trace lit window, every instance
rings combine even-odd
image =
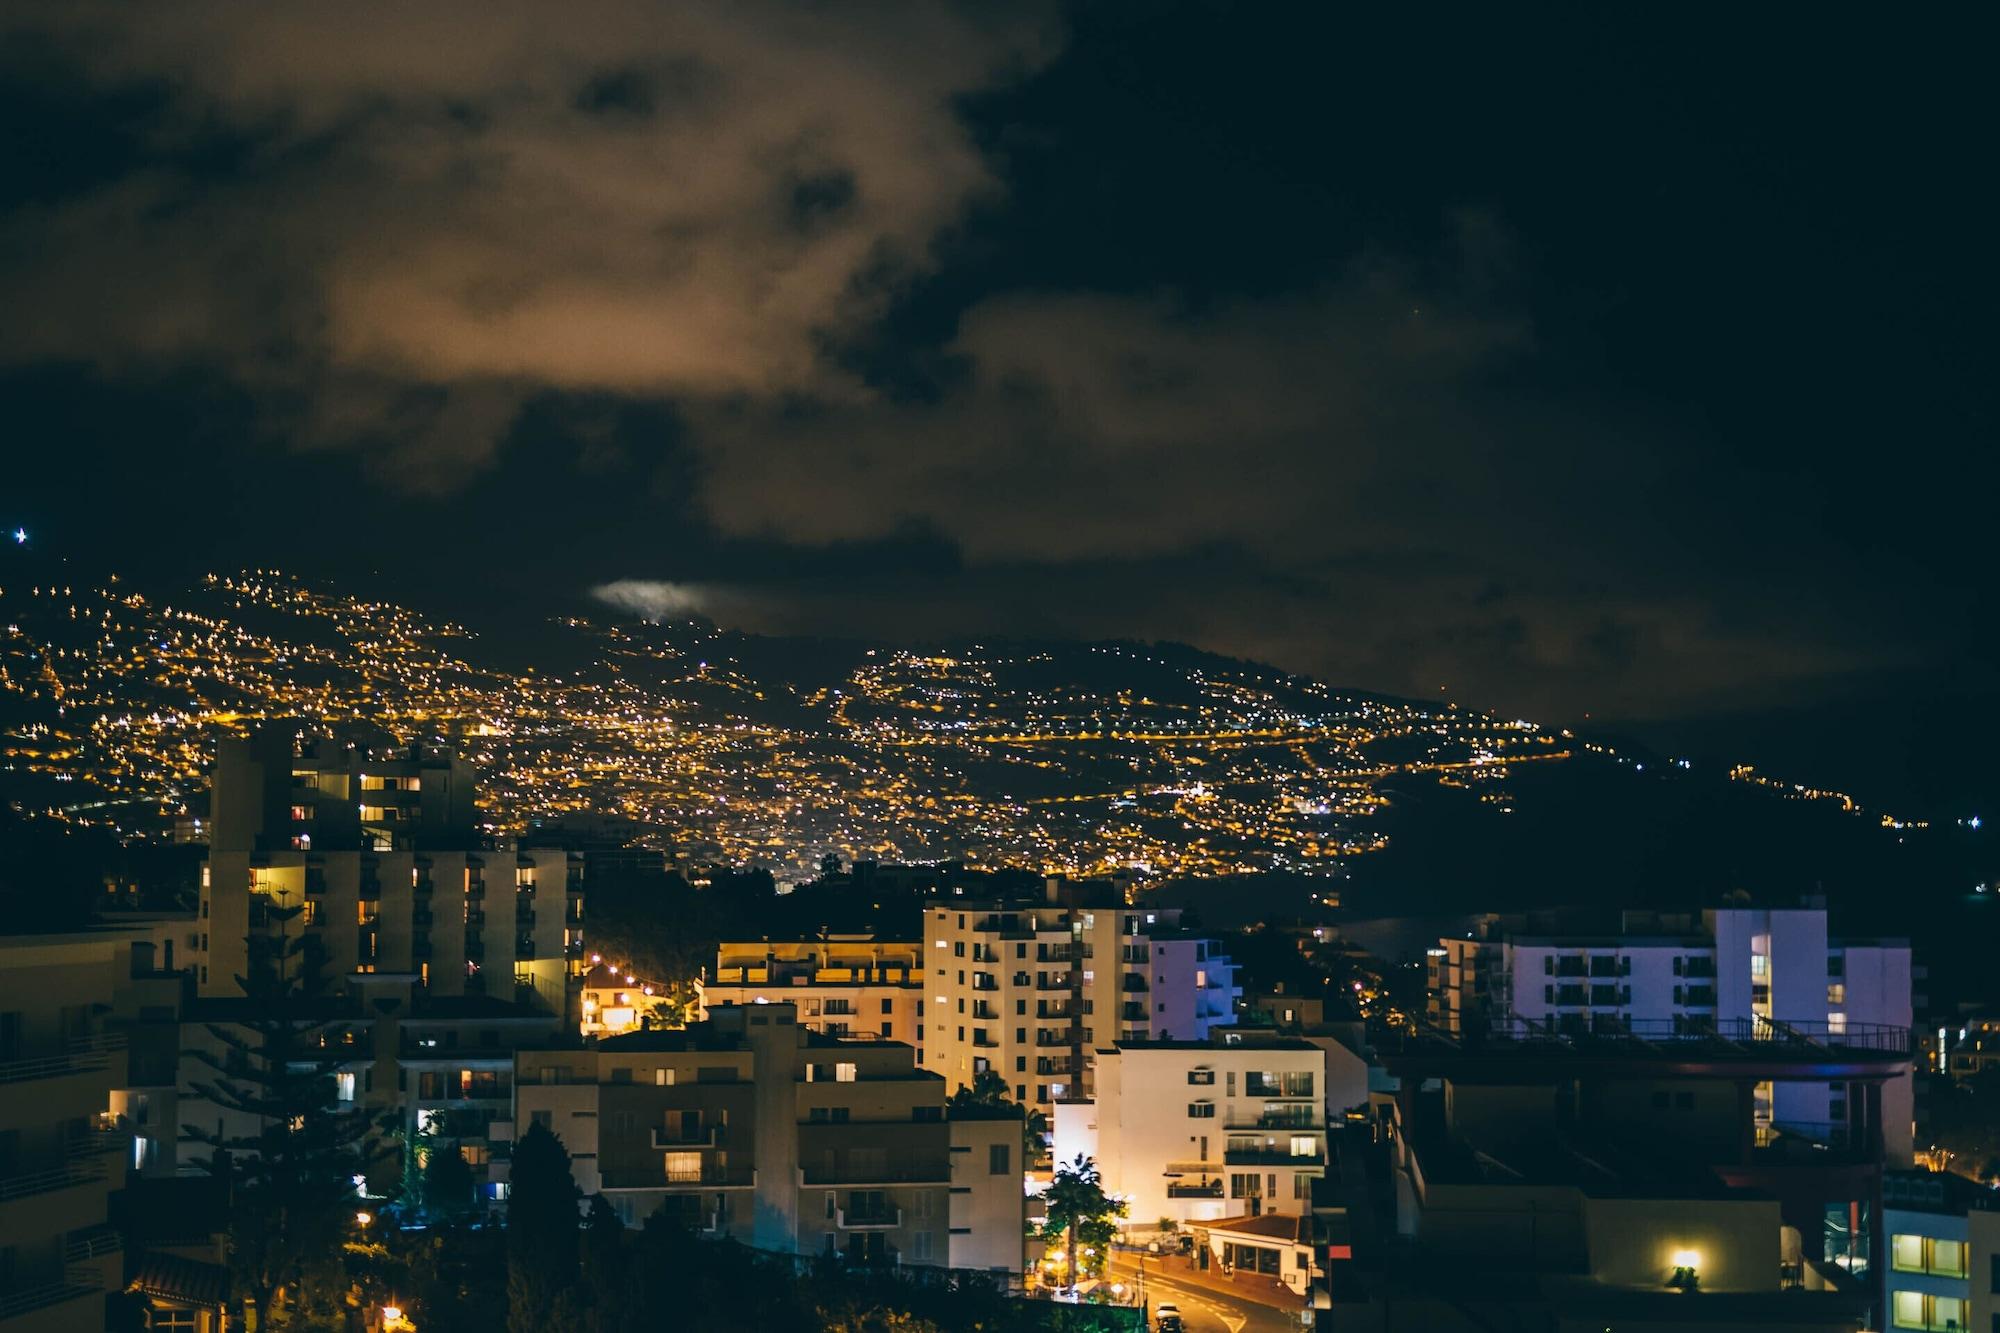
[[[855,1063],[849,1062],[836,1063],[835,1070],[835,1082],[853,1082],[857,1080],[857,1067]]]
[[[335,1075],[336,1099],[341,1102],[352,1102],[355,1098],[355,1075],[351,1072],[342,1072]]]
[[[1932,1275],[1960,1278],[1968,1277],[1968,1246],[1966,1242],[1939,1239],[1931,1240],[1928,1270]]]

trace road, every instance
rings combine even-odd
[[[1258,1303],[1236,1294],[1219,1292],[1188,1282],[1176,1281],[1175,1274],[1157,1258],[1147,1258],[1143,1268],[1144,1289],[1150,1306],[1155,1310],[1161,1301],[1171,1301],[1181,1309],[1188,1333],[1300,1333],[1301,1325],[1297,1311]],[[1113,1257],[1112,1268],[1115,1279],[1131,1282],[1141,1275],[1137,1256],[1120,1252]]]

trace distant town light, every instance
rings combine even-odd
[[[17,545],[24,545],[28,542],[29,535],[26,529],[22,527],[17,527],[12,534],[13,539]]]

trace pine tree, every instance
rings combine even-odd
[[[547,1333],[579,1326],[579,1191],[572,1176],[570,1158],[559,1138],[537,1123],[516,1142],[510,1169],[507,1220],[509,1327],[512,1333]]]
[[[304,1288],[308,1263],[337,1252],[346,1226],[355,1215],[355,1180],[385,1153],[382,1122],[357,1108],[339,1109],[334,1077],[351,1058],[345,1030],[329,1000],[316,951],[284,929],[301,910],[274,906],[268,912],[279,933],[250,938],[250,974],[236,978],[248,998],[241,1021],[206,1025],[222,1052],[197,1049],[188,1054],[213,1069],[215,1077],[191,1082],[194,1093],[256,1125],[253,1132],[230,1133],[183,1124],[183,1137],[211,1149],[204,1167],[229,1183],[230,1227],[227,1244],[229,1267],[255,1331],[266,1328],[273,1300],[292,1287]]]

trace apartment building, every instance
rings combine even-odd
[[[317,943],[330,976],[404,975],[439,995],[515,999],[560,1013],[569,1008],[573,983],[583,972],[583,873],[581,860],[560,850],[497,850],[477,852],[211,852],[201,882],[197,991],[205,997],[225,998],[242,993],[236,979],[248,969],[248,940],[253,934],[304,933]],[[273,908],[300,909],[294,918],[282,921]]]
[[[1912,970],[1908,941],[1830,939],[1825,909],[1711,909],[1696,916],[1627,912],[1610,931],[1577,930],[1573,919],[1490,919],[1467,938],[1444,938],[1429,952],[1432,1021],[1451,1033],[1518,1024],[1565,1033],[1675,1034],[1754,1020],[1831,1034],[1882,1027],[1908,1030],[1912,1023]],[[1778,1126],[1837,1135],[1853,1114],[1842,1085],[1789,1081],[1756,1089],[1758,1132],[1769,1134]],[[1914,1147],[1914,1081],[1906,1071],[1881,1090],[1890,1160],[1908,1164]]]
[[[480,1198],[493,1201],[490,1121],[511,1121],[514,1050],[526,1046],[545,1047],[568,1036],[559,1014],[484,996],[435,996],[401,976],[377,976],[323,997],[300,1015],[320,1024],[332,1080],[331,1111],[359,1110],[387,1118],[394,1132],[461,1150]],[[227,1063],[232,1040],[256,1044],[258,1013],[247,998],[196,997],[145,1006],[125,1027],[130,1036],[131,1075],[110,1103],[130,1141],[130,1165],[145,1178],[205,1175],[209,1147],[184,1139],[183,1125],[228,1139],[252,1137],[259,1131],[255,1117],[211,1099],[203,1089],[218,1079],[217,1062]],[[393,1155],[379,1162],[366,1183],[373,1194],[389,1194],[399,1185],[404,1163]]]
[[[224,741],[211,777],[211,848],[203,869],[195,963],[198,994],[219,999],[241,994],[236,979],[249,969],[249,936],[302,930],[319,947],[330,975],[407,975],[441,996],[489,996],[565,1012],[583,970],[583,856],[558,849],[478,848],[470,769],[451,755],[419,748],[382,752],[328,740],[303,741],[297,728],[273,724],[249,738]]]
[[[1178,909],[1129,906],[1108,886],[1050,879],[1042,901],[935,902],[925,910],[923,1067],[938,1073],[953,1087],[969,1084],[984,1069],[1000,1072],[1021,1104],[1046,1110],[1064,1099],[1087,1096],[1093,1055],[1098,1046],[1156,1038],[1203,1040],[1213,1030],[1233,1023],[1239,991],[1233,965],[1213,941],[1178,930]]]
[[[943,1079],[916,1068],[913,1048],[899,1042],[843,1040],[804,1028],[793,1003],[713,1007],[706,1020],[680,1030],[633,1033],[577,1049],[525,1050],[516,1055],[514,1121],[493,1131],[506,1142],[540,1123],[562,1139],[584,1194],[600,1193],[630,1226],[664,1209],[704,1235],[786,1253],[836,1256],[857,1264],[947,1265],[956,1248],[983,1256],[1009,1253],[1021,1234],[1020,1124],[1012,1125],[1012,1151],[1002,1160],[986,1140],[987,1171],[955,1171]],[[1007,1218],[1011,1236],[981,1236],[982,1219]]]
[[[127,1035],[106,1014],[109,998],[129,992],[132,972],[129,938],[120,932],[0,937],[0,1333],[44,1333],[107,1326],[107,1296],[124,1286],[123,1255],[108,1215],[111,1196],[126,1180],[128,1141],[112,1112],[114,1094],[127,1084]]]
[[[1939,1029],[1938,1036],[1942,1069],[1956,1079],[1970,1079],[1994,1069],[2000,1069],[2000,1016],[1982,1015],[1963,1019],[1955,1025]]]
[[[347,741],[310,735],[302,721],[269,723],[248,737],[222,739],[211,776],[208,844],[217,851],[365,850],[386,851],[423,847],[464,849],[478,845],[475,778],[470,766],[447,751],[416,746],[372,750]]]
[[[2000,1194],[1955,1174],[1898,1171],[1887,1173],[1884,1182],[1884,1229],[1889,1236],[1886,1317],[1877,1327],[1941,1333],[2000,1329]]]
[[[719,1006],[788,1002],[796,1007],[799,1025],[827,1035],[903,1042],[917,1048],[917,1063],[923,1064],[924,981],[921,965],[923,950],[921,942],[881,940],[869,935],[833,935],[813,940],[724,942],[719,945],[715,968],[702,991],[704,1005]]]
[[[1400,1088],[1386,1122],[1389,1188],[1354,1178],[1345,1200],[1355,1236],[1395,1236],[1393,1245],[1355,1243],[1352,1259],[1332,1265],[1331,1293],[1340,1327],[1755,1328],[1843,1331],[1877,1327],[1887,1237],[1881,1211],[1885,1150],[1882,1090],[1910,1067],[1909,1034],[1885,1029],[1808,1036],[1748,1019],[1708,1031],[1663,1032],[1645,1041],[1587,1031],[1571,1035],[1523,1027],[1486,1029],[1457,1039],[1434,1031],[1409,1036],[1382,1058]],[[1839,1141],[1758,1133],[1752,1090],[1765,1083],[1820,1085],[1846,1084],[1854,1114]]]
[[[1082,1154],[1096,1159],[1107,1190],[1130,1203],[1126,1227],[1151,1231],[1163,1217],[1188,1225],[1272,1213],[1300,1216],[1310,1212],[1314,1182],[1325,1173],[1328,1159],[1324,1102],[1325,1052],[1306,1040],[1263,1032],[1224,1031],[1205,1041],[1135,1039],[1096,1051],[1096,1094],[1088,1101],[1067,1101],[1054,1108],[1055,1157],[1064,1162]]]

